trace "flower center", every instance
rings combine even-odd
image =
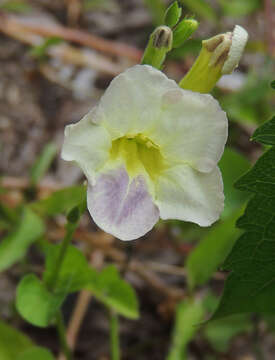
[[[138,134],[134,135],[128,135],[121,137],[117,139],[112,142],[112,146],[110,151],[110,155],[112,160],[116,160],[120,159],[124,161],[127,171],[131,176],[135,176],[141,172],[145,170],[152,180],[155,180],[158,175],[166,168],[166,163],[164,158],[161,153],[158,145],[157,145],[147,137],[142,134]]]

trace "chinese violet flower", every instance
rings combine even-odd
[[[223,207],[224,198],[222,178],[217,164],[223,152],[227,136],[227,118],[217,102],[211,95],[201,94],[180,88],[175,81],[168,79],[165,74],[148,65],[136,65],[114,78],[97,106],[76,124],[67,126],[65,130],[65,139],[62,151],[63,160],[78,162],[88,180],[87,202],[89,211],[96,224],[104,230],[123,240],[131,240],[142,236],[148,232],[159,219],[176,219],[193,222],[203,226],[209,226],[218,219]]]

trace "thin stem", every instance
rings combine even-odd
[[[120,355],[119,336],[119,322],[118,315],[114,312],[111,309],[110,312],[110,339],[111,355],[111,359],[114,360],[118,360],[120,359]]]
[[[70,349],[66,340],[66,330],[62,314],[61,310],[59,310],[57,315],[56,318],[56,325],[60,343],[62,350],[67,360],[73,360],[72,354]]]
[[[76,223],[72,223],[68,222],[66,228],[66,233],[61,244],[61,247],[54,267],[52,273],[52,275],[48,283],[48,286],[51,291],[54,291],[56,287],[58,280],[59,275],[65,255],[69,245],[71,241],[76,228],[78,224],[78,222]]]
[[[53,292],[55,291],[58,283],[58,280],[61,269],[67,250],[72,239],[74,233],[78,225],[79,215],[74,220],[74,215],[73,210],[69,214],[67,218],[68,221],[66,227],[66,232],[64,237],[58,254],[57,259],[53,268],[51,276],[47,284],[50,291]],[[66,330],[61,310],[59,310],[56,316],[56,325],[59,338],[60,345],[65,356],[67,360],[72,360],[72,354],[66,339]],[[76,208],[76,209],[78,213],[78,209]]]

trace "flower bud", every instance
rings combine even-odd
[[[233,32],[229,32],[222,34],[220,34],[202,42],[202,49],[196,61],[186,76],[181,81],[179,85],[183,88],[203,93],[207,93],[211,91],[220,77],[224,74],[229,74],[237,67],[247,41],[248,37],[246,30],[237,25],[235,27]]]
[[[150,65],[160,70],[165,59],[167,53],[172,49],[173,39],[173,32],[169,27],[165,26],[158,26],[151,35],[147,46],[144,53],[143,58],[141,63]]]
[[[156,28],[156,29],[152,34],[152,42],[154,47],[158,49],[162,49],[163,47],[166,51],[170,51],[172,47],[173,39],[173,33],[171,29],[167,26],[160,26]]]
[[[173,48],[176,48],[181,46],[197,29],[199,24],[195,19],[183,19],[177,26],[173,32]]]

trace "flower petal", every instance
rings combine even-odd
[[[223,207],[224,203],[223,186],[221,174],[218,167],[215,167],[213,171],[209,173],[202,173],[197,171],[186,165],[178,165],[166,171],[159,179],[156,189],[156,200],[155,202],[159,209],[161,219],[175,219],[193,222],[203,226],[209,226],[218,219]]]
[[[61,156],[64,160],[71,161],[76,161],[83,171],[90,182],[94,184],[95,172],[108,160],[111,143],[110,137],[105,128],[91,122],[92,112],[90,112],[81,120],[75,124],[66,126],[65,131],[65,138],[62,150]]]
[[[147,189],[146,183],[143,177],[139,176],[131,180],[123,166],[122,167],[100,174],[94,186],[89,185],[87,196],[88,209],[93,219],[97,225],[105,231],[112,234],[116,237],[122,240],[132,240],[140,237],[147,233],[154,225],[158,221],[159,213],[157,207],[153,204],[152,199]]]
[[[159,115],[161,108],[161,99],[163,94],[169,90],[178,89],[176,82],[167,78],[162,72],[148,65],[135,65],[113,79],[111,83],[102,97],[97,108],[95,122],[101,122],[109,130],[113,138],[117,138],[129,134],[134,134],[143,133],[154,124],[158,123]]]
[[[210,95],[197,93],[187,90],[180,89],[166,92],[163,97],[163,109],[158,125],[148,136],[161,147],[162,152],[171,162],[188,164],[199,171],[208,172],[215,168],[223,152],[227,137],[227,132],[228,124],[226,114],[220,107],[217,101]]]
[[[227,59],[222,69],[222,74],[230,74],[238,65],[248,39],[248,34],[246,30],[240,26],[236,25],[233,32],[232,37],[232,42],[228,55]]]

